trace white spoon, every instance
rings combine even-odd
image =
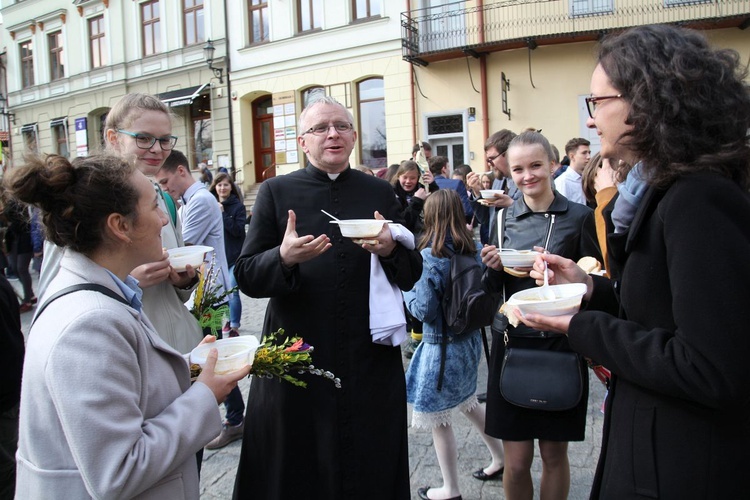
[[[326,211],[322,209],[321,208],[321,212],[328,216],[332,219],[336,221],[340,221],[341,220]]]
[[[551,289],[549,285],[548,278],[548,270],[547,263],[548,262],[544,261],[544,275],[543,273],[544,281],[542,286],[540,289],[540,294],[544,300],[553,300],[556,298],[555,294]]]

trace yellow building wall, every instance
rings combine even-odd
[[[519,49],[486,54],[488,105],[487,116],[482,115],[481,95],[473,90],[465,58],[434,63],[415,69],[423,96],[417,91],[417,101],[419,137],[424,137],[422,114],[447,113],[472,107],[476,108],[476,120],[467,124],[468,142],[465,149],[475,154],[469,164],[475,172],[485,170],[483,147],[485,140],[482,121],[487,118],[489,134],[504,128],[518,133],[529,127],[539,129],[564,156],[564,144],[573,137],[588,137],[581,127],[587,115],[585,108],[579,105],[579,96],[588,95],[591,74],[596,64],[597,42],[583,42],[579,43],[539,46],[535,50]],[[704,32],[715,47],[731,48],[739,52],[741,61],[750,62],[750,39],[745,31],[734,28]],[[501,92],[501,75],[503,71],[510,83],[507,102],[511,112],[510,118],[502,113]],[[468,58],[474,87],[481,91],[479,60]]]
[[[258,96],[293,90],[297,92],[297,113],[301,112],[300,91],[312,86],[330,87],[329,92],[343,103],[348,104],[357,121],[356,82],[378,75],[384,77],[388,165],[411,157],[412,127],[416,127],[417,141],[426,138],[424,114],[453,113],[473,107],[476,111],[475,121],[468,121],[466,150],[474,154],[469,163],[474,171],[485,171],[483,120],[488,120],[489,134],[506,127],[517,133],[529,127],[539,129],[558,149],[563,157],[565,143],[572,138],[594,133],[582,128],[587,114],[579,99],[589,93],[590,76],[595,66],[597,45],[594,41],[571,44],[541,45],[534,50],[519,49],[486,54],[488,104],[487,117],[482,114],[482,96],[473,89],[481,90],[480,62],[474,58],[464,58],[431,63],[426,67],[415,67],[416,81],[413,104],[409,64],[403,61],[400,53],[366,60],[353,58],[298,71],[281,72],[271,76],[235,78],[232,84],[240,105],[234,106],[236,157],[239,174],[238,178],[245,186],[255,184],[252,103]],[[745,31],[733,28],[704,32],[713,45],[738,50],[742,61],[750,61],[750,42]],[[502,114],[501,93],[501,75],[503,71],[510,82],[508,102],[512,117]],[[277,173],[285,173],[304,166],[304,154],[299,150],[299,164],[285,166]],[[359,163],[359,153],[356,147],[351,158],[352,166]],[[416,108],[416,123],[412,125],[412,105]]]

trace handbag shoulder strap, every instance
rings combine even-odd
[[[80,283],[62,289],[55,293],[40,306],[35,315],[32,321],[32,325],[49,305],[58,298],[82,290],[89,290],[101,293],[126,305],[130,305],[127,300],[112,290],[100,284],[88,283]]]

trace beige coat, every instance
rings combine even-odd
[[[190,384],[188,367],[184,358],[160,339],[147,317],[134,309],[96,291],[79,291],[59,298],[51,304],[35,322],[30,332],[23,375],[17,460],[17,499],[75,499],[88,498],[199,499],[199,481],[195,453],[221,431],[221,419],[214,395],[203,383]],[[46,297],[72,284],[88,282],[101,284],[122,294],[107,271],[82,255],[68,250],[62,258],[58,275],[50,284]]]

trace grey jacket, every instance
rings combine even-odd
[[[159,337],[147,317],[135,309],[95,291],[79,291],[56,299],[37,319],[30,330],[22,383],[16,499],[80,499],[84,498],[199,499],[199,480],[195,453],[221,431],[221,419],[215,397],[208,387],[201,383],[191,384],[186,360]],[[121,295],[120,290],[106,270],[81,254],[67,250],[60,263],[60,270],[40,302],[68,285],[87,282],[101,284]]]

